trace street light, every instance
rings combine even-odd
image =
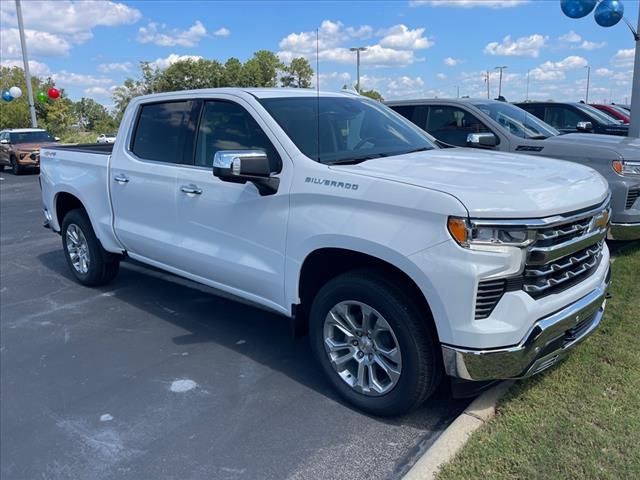
[[[494,68],[497,70],[499,70],[500,73],[499,78],[499,86],[498,99],[502,98],[501,91],[503,74],[503,70],[509,68],[506,66],[499,66]]]
[[[587,79],[586,94],[585,103],[588,104],[589,102],[589,97],[590,77],[590,71],[591,67],[589,66],[587,66],[583,67],[587,69]]]
[[[351,47],[349,51],[356,52],[357,62],[357,80],[356,89],[359,94],[360,90],[360,52],[363,52],[367,50],[366,47]]]
[[[532,70],[528,69],[527,74],[526,91],[526,99],[524,100],[528,101],[529,99],[529,90],[530,72]]]

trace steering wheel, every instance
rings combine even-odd
[[[359,150],[362,146],[368,142],[375,140],[376,140],[376,137],[371,136],[369,137],[365,137],[365,138],[360,140],[353,148],[355,150]]]

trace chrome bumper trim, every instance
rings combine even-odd
[[[636,240],[640,239],[640,223],[627,223],[615,224],[611,223],[609,233],[607,238],[615,240]]]
[[[524,378],[538,373],[555,364],[574,347],[589,336],[597,329],[603,318],[609,284],[610,269],[602,284],[586,296],[557,312],[539,320],[531,329],[520,343],[515,346],[495,349],[479,350],[443,345],[442,349],[444,365],[447,375],[467,380],[479,381],[515,378]],[[579,333],[574,338],[569,332],[580,324]]]

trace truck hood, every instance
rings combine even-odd
[[[640,138],[634,137],[626,137],[610,135],[581,133],[572,133],[549,138],[541,142],[540,145],[546,148],[542,151],[546,153],[547,147],[558,147],[562,148],[571,147],[574,155],[578,152],[584,151],[586,157],[594,157],[594,149],[602,149],[602,153],[598,155],[604,156],[610,155],[605,159],[609,161],[617,160],[616,153],[626,160],[640,160]]]
[[[471,217],[482,218],[536,218],[571,212],[598,204],[605,200],[608,194],[608,185],[605,179],[592,169],[573,163],[536,156],[493,152],[485,152],[474,149],[456,148],[413,153],[404,155],[370,160],[356,165],[334,166],[333,169],[343,169],[352,173],[423,187],[453,195],[466,207]]]

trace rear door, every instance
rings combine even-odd
[[[286,233],[289,210],[289,192],[292,169],[286,154],[273,134],[249,104],[238,97],[222,97],[204,100],[192,164],[178,166],[177,211],[178,235],[174,244],[179,254],[178,268],[223,289],[252,299],[267,306],[282,306],[284,302],[284,260]],[[213,176],[212,167],[215,153],[221,150],[263,150],[270,160],[272,172],[277,172],[280,179],[278,191],[274,195],[261,196],[253,183],[242,184],[225,182]]]
[[[185,149],[189,150],[193,144],[193,131],[189,130],[190,114],[195,105],[190,101],[168,101],[140,105],[128,145],[114,153],[109,177],[116,235],[131,256],[170,266],[176,263],[176,251],[175,246],[177,231],[175,202],[177,196],[176,182],[178,166],[185,161]]]

